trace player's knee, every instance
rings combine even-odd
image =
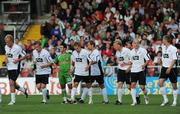
[[[71,89],[72,89],[72,84],[67,84],[68,88]]]
[[[118,83],[118,87],[120,90],[123,86],[123,83]]]
[[[132,83],[131,86],[132,89],[136,88],[136,83]]]
[[[158,85],[161,87],[163,87],[163,82],[160,80],[159,79]]]
[[[87,88],[91,88],[91,83],[87,83],[86,86]]]
[[[15,83],[14,85],[15,89],[19,89],[21,87],[19,85]]]
[[[15,82],[12,80],[9,81],[10,86],[15,86]]]
[[[145,91],[145,87],[146,86],[142,85],[140,87],[142,91]]]
[[[172,83],[172,86],[175,91],[177,88],[177,83]]]
[[[130,85],[126,85],[127,89],[130,90],[131,90],[131,86]]]
[[[77,88],[78,86],[78,82],[75,82],[73,87]]]
[[[102,89],[104,89],[104,87],[105,89],[104,84],[101,84],[99,87]]]
[[[41,89],[47,88],[45,87],[47,86],[43,84],[42,86],[41,84]]]
[[[61,88],[64,89],[65,87],[65,85],[63,84],[61,84]],[[68,85],[68,87],[69,87],[69,86]]]

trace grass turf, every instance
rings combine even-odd
[[[131,102],[131,96],[124,96],[123,99],[123,105],[114,105],[115,102],[117,97],[115,96],[109,96],[110,102],[109,104],[102,104],[102,96],[94,96],[93,98],[94,104],[90,105],[87,104],[87,100],[84,104],[61,104],[62,100],[62,96],[51,96],[51,98],[48,103],[49,104],[42,104],[40,103],[42,98],[42,96],[31,96],[27,99],[23,96],[19,95],[21,96],[17,96],[17,100],[15,105],[11,106],[6,105],[9,103],[10,96],[3,96],[3,101],[0,105],[0,114],[154,114],[180,114],[180,103],[175,107],[168,106],[172,103],[172,96],[168,96],[170,103],[169,105],[164,107],[160,107],[160,104],[162,100],[162,96],[150,96],[150,104],[145,106],[143,96],[141,96],[141,104],[134,107],[130,106]]]

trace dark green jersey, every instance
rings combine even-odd
[[[71,54],[67,53],[63,53],[65,54],[62,54],[56,57],[55,59],[55,63],[58,63],[60,66],[60,72],[63,73],[61,72],[65,73],[63,72],[69,72],[71,64]]]

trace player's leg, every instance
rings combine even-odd
[[[16,82],[10,79],[9,82],[10,87],[11,99],[10,103],[7,105],[11,105],[15,104],[16,100],[15,87],[14,88],[15,83]]]
[[[1,87],[0,90],[0,104],[2,102],[2,98]]]
[[[20,85],[16,83],[15,84],[15,89],[19,90],[19,91],[23,92],[26,97],[27,99],[28,97],[27,89],[26,89],[22,87],[20,87]]]
[[[67,74],[65,74],[61,76],[60,82],[62,86],[63,102],[63,104],[69,103],[67,102],[67,98],[66,87],[65,89],[67,83],[68,88],[70,91],[71,93],[72,85],[72,78]]]
[[[145,104],[149,104],[149,99],[147,95],[147,91],[145,87],[145,85],[140,85],[140,87],[144,95]]]
[[[62,104],[66,104],[67,102],[66,95],[66,91],[65,86],[66,84],[64,75],[61,73],[59,73],[59,82],[61,86],[62,92],[63,100]]]
[[[87,95],[88,95],[89,89],[90,87],[91,89],[91,85],[89,76],[84,76],[82,82],[85,82],[85,84],[83,88],[83,93],[82,91],[81,99],[79,101],[80,103],[84,103],[84,101]]]
[[[22,87],[15,81],[15,85],[14,86],[16,90],[23,92],[26,97],[27,99],[28,97],[27,89],[26,89]],[[19,69],[14,72],[17,77],[17,79],[20,73],[20,70]]]
[[[141,72],[140,72],[138,76],[139,76],[139,84],[142,91],[144,95],[145,103],[145,104],[149,104],[149,99],[147,95],[147,91],[145,87],[146,83],[146,77],[144,71],[143,71]]]
[[[98,82],[101,89],[101,93],[103,97],[103,104],[108,104],[109,102],[108,98],[107,91],[104,85],[104,77],[102,76],[97,76],[96,79],[97,83]]]
[[[65,89],[66,85],[61,83],[60,85],[61,85],[62,92],[63,100],[62,104],[67,104],[68,102],[67,103],[67,98],[66,87]]]
[[[39,92],[42,92],[41,87],[41,77],[39,75],[35,75],[36,88],[37,88]]]
[[[166,106],[164,105],[168,104],[168,99],[166,93],[166,88],[164,87],[164,83],[167,78],[166,72],[166,68],[162,67],[161,72],[161,76],[160,74],[158,85],[159,83],[161,93],[163,97],[163,101],[161,105],[159,106]]]
[[[46,87],[46,84],[41,83],[42,96],[43,98],[42,103],[46,104],[47,102],[47,95],[48,91]]]
[[[138,78],[136,74],[136,73],[131,73],[131,94],[133,102],[131,105],[134,106],[137,104],[136,95],[136,84],[138,79],[136,78]]]
[[[125,71],[119,69],[118,71],[117,78],[118,85],[118,89],[117,93],[118,99],[115,104],[117,105],[122,104],[122,97],[124,92],[123,85],[126,79],[125,72]]]
[[[46,75],[42,75],[41,80],[41,87],[43,99],[42,103],[46,104],[48,102],[46,101],[50,99],[49,92],[49,91],[46,87],[46,86],[49,82],[49,75],[48,74]]]
[[[131,92],[131,82],[130,73],[127,73],[126,76],[126,89]]]
[[[39,81],[40,77],[39,79],[39,75],[38,78],[36,75],[36,87],[40,93],[41,91],[42,93],[41,87],[41,83]]]
[[[177,104],[178,92],[177,83],[172,83],[173,91],[173,102],[171,106],[176,106]]]
[[[75,101],[75,96],[77,92],[77,88],[79,83],[81,80],[80,76],[75,75],[74,83],[73,87],[71,91],[71,96],[72,104],[77,104],[76,99]]]
[[[16,101],[15,87],[15,85],[18,75],[16,70],[10,70],[12,71],[8,71],[9,83],[10,87],[11,99],[10,103],[7,105],[14,105]]]
[[[90,83],[89,84],[88,86],[87,84],[88,90],[89,101],[88,104],[93,104],[93,97],[92,86],[93,82],[94,84],[95,78],[94,76],[89,76]]]
[[[130,73],[128,73],[130,72],[126,73],[126,81],[125,79],[126,84],[126,88],[130,91],[131,91],[131,82]]]
[[[123,82],[118,82],[118,89],[117,93],[118,99],[115,104],[118,105],[122,104],[122,98],[124,91],[123,86]]]
[[[177,74],[176,69],[172,69],[170,74],[169,78],[172,84],[173,90],[173,102],[171,106],[176,106],[177,104],[178,93],[177,80]]]
[[[70,93],[71,95],[72,85],[72,77],[68,74],[65,75],[65,80]]]

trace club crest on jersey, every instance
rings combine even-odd
[[[82,62],[82,58],[76,58],[76,62]]]
[[[139,60],[139,56],[133,56],[133,60]]]
[[[36,58],[36,61],[39,62],[43,62],[43,59],[41,58]]]
[[[13,54],[9,53],[7,53],[7,57],[9,58],[13,58]]]
[[[169,55],[167,54],[163,54],[164,59],[165,58],[169,58]]]
[[[119,57],[119,61],[124,61],[124,57]]]

